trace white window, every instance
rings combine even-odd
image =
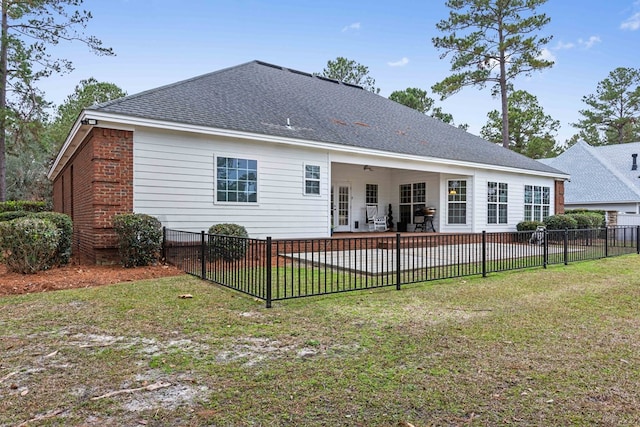
[[[320,195],[320,166],[316,165],[305,165],[304,168],[305,177],[304,184],[304,195]]]
[[[550,215],[550,187],[525,185],[524,210],[524,221],[542,221]]]
[[[366,204],[369,205],[377,205],[378,203],[378,185],[376,184],[366,184],[365,196]]]
[[[257,160],[252,160],[227,157],[217,157],[216,162],[216,202],[224,202],[257,203]]]
[[[508,220],[508,183],[488,182],[487,193],[488,211],[487,220],[488,224],[507,224]]]
[[[448,195],[447,193],[448,200],[448,211],[447,215],[448,224],[466,224],[467,202],[467,180],[448,180]]]

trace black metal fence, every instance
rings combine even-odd
[[[264,300],[269,308],[273,301],[390,286],[395,286],[398,290],[404,284],[475,275],[485,276],[489,273],[581,261],[634,253],[640,254],[640,226],[595,229],[553,230],[541,232],[514,232],[462,234],[414,234],[406,235],[385,233],[372,237],[355,237],[308,239],[255,239],[163,229],[163,255],[167,261],[188,273]]]

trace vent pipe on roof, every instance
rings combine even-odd
[[[632,154],[632,166],[631,170],[637,170],[637,158],[638,154]]]

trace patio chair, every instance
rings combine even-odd
[[[378,209],[377,205],[366,204],[366,208],[367,218],[367,222],[369,226],[369,231],[387,231],[387,215],[378,215]]]
[[[544,226],[537,226],[535,231],[532,234],[529,240],[529,244],[533,244],[540,245],[544,244],[545,235],[546,227]]]

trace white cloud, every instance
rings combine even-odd
[[[582,47],[583,45],[586,49],[590,49],[595,44],[601,42],[601,40],[599,36],[592,36],[587,39],[588,40],[579,39],[578,42]]]
[[[561,41],[559,41],[555,47],[552,49],[557,50],[566,50],[571,49],[575,47],[575,44],[571,42],[566,43]]]
[[[360,22],[356,22],[344,27],[341,32],[345,32],[349,30],[358,30],[362,27],[361,26]]]
[[[621,23],[620,28],[624,30],[629,30],[634,31],[640,29],[640,12],[637,12],[630,17],[626,20]]]
[[[403,66],[407,65],[409,63],[409,59],[407,57],[403,57],[398,61],[392,62],[388,62],[387,64],[392,67],[396,67]]]
[[[543,48],[539,57],[539,59],[541,59],[555,62],[556,61],[556,57],[555,56],[549,49]]]

